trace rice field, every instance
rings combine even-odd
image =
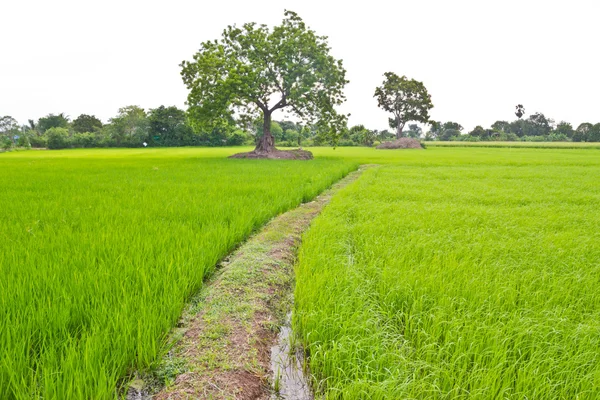
[[[0,399],[113,399],[121,396],[132,370],[151,368],[166,350],[165,339],[188,300],[226,254],[274,216],[307,201],[360,164],[377,164],[337,195],[305,235],[298,260],[294,326],[308,353],[317,394],[329,399],[596,399],[600,390],[600,196],[600,153],[594,149],[465,148],[431,147],[425,151],[384,151],[361,148],[314,148],[314,161],[228,160],[226,156],[245,149],[111,149],[0,153]]]
[[[552,148],[561,149],[600,149],[600,143],[596,142],[530,142],[486,141],[477,142],[459,141],[432,141],[425,144],[429,147],[482,147],[505,148],[533,148],[548,149]]]
[[[177,321],[186,301],[202,286],[203,279],[229,251],[272,217],[309,200],[357,166],[357,161],[325,158],[309,162],[283,161],[229,160],[224,157],[241,149],[166,149],[35,151],[0,154],[0,399],[113,399],[120,396],[124,378],[134,370],[150,367],[165,350],[165,336]]]
[[[595,150],[557,150],[468,148],[431,148],[426,151],[379,153],[354,149],[337,153],[340,158],[348,157],[382,164],[367,170],[357,182],[340,192],[305,234],[296,271],[297,277],[294,325],[310,357],[310,368],[317,393],[328,399],[600,399],[600,154]],[[334,153],[323,149],[323,157]]]

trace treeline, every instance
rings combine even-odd
[[[173,106],[169,107],[162,106],[147,111],[137,106],[126,106],[118,110],[118,114],[105,124],[95,116],[83,114],[72,120],[63,113],[48,115],[37,120],[29,120],[28,124],[20,126],[14,118],[6,116],[0,118],[0,148],[7,150],[13,147],[62,149],[67,148],[117,147],[141,147],[145,145],[151,147],[255,145],[263,134],[262,121],[252,123],[244,129],[240,129],[233,123],[229,126],[214,129],[209,132],[197,131],[189,121],[186,112]],[[600,123],[582,123],[576,128],[564,120],[557,124],[542,113],[535,113],[526,118],[513,121],[497,121],[488,129],[478,126],[466,133],[460,123],[450,121],[446,122],[431,121],[427,132],[416,124],[411,124],[402,132],[403,136],[429,141],[516,141],[543,142],[547,141],[600,142]],[[317,127],[306,126],[290,121],[272,121],[271,132],[278,147],[287,147],[331,145],[346,146],[372,146],[376,143],[394,139],[395,135],[387,130],[371,130],[360,124],[343,130],[335,144],[321,136]]]
[[[221,146],[254,145],[263,134],[262,121],[257,121],[241,129],[233,122],[228,126],[216,128],[209,132],[199,131],[190,122],[185,111],[174,106],[168,107],[162,106],[147,111],[137,106],[126,106],[118,110],[118,114],[105,124],[97,116],[83,114],[72,120],[64,113],[48,115],[37,120],[29,120],[27,125],[19,125],[15,119],[9,116],[0,117],[0,147],[6,150],[13,147],[62,149],[67,148],[118,147],[134,147]],[[321,145],[329,144],[318,132],[317,127],[306,126],[290,121],[272,121],[271,132],[278,146],[287,147]],[[362,143],[370,137],[365,128],[351,130],[348,140],[357,140],[356,144]]]
[[[185,111],[173,106],[169,107],[162,106],[147,111],[137,106],[126,106],[118,110],[118,114],[105,124],[94,115],[83,114],[71,121],[69,117],[62,113],[56,115],[50,114],[37,120],[30,120],[27,125],[19,126],[14,118],[7,116],[0,118],[0,132],[4,148],[15,146],[57,149],[64,148],[119,147],[142,147],[144,143],[148,146],[210,146],[243,144],[250,139],[247,134],[229,129],[216,129],[211,132],[195,132],[189,123]]]
[[[455,122],[432,122],[430,130],[424,136],[424,140],[455,141],[513,141],[536,142],[556,142],[560,141],[567,142],[600,142],[600,123],[593,124],[586,122],[575,128],[570,123],[562,121],[557,124],[550,118],[541,113],[535,113],[524,119],[518,119],[511,122],[505,121],[496,121],[487,129],[477,125],[472,131],[465,133],[462,126]]]

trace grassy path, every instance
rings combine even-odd
[[[294,277],[293,267],[297,245],[302,234],[335,193],[359,177],[363,169],[350,174],[312,201],[277,217],[230,256],[206,285],[184,314],[178,328],[174,333],[173,349],[154,373],[155,380],[166,385],[154,398],[159,400],[197,398],[228,399],[268,399],[272,393],[270,381],[270,349],[276,339],[277,332],[291,306]]]

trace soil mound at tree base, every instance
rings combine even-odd
[[[413,138],[401,138],[392,142],[386,142],[382,143],[375,148],[377,149],[423,149],[422,144],[417,140]]]
[[[257,152],[255,151],[243,153],[238,153],[231,156],[228,158],[239,158],[262,159],[278,159],[301,160],[308,160],[313,159],[313,154],[309,151],[304,150],[300,149],[290,150],[280,150],[276,149],[271,152]]]

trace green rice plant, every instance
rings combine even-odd
[[[318,393],[329,399],[597,399],[600,393],[600,247],[600,158],[596,150],[566,150],[431,148],[427,150],[379,155],[368,149],[337,153],[340,158],[370,156],[382,166],[367,170],[359,180],[339,193],[306,233],[300,250],[293,322],[310,356],[310,367]],[[330,157],[334,153],[324,149],[320,155]]]
[[[0,399],[111,399],[121,395],[125,378],[134,370],[150,367],[164,350],[166,335],[177,321],[186,302],[202,285],[203,280],[226,254],[272,217],[311,199],[357,166],[356,161],[323,159],[308,162],[268,160],[229,160],[224,157],[241,149],[182,149],[80,150],[9,153],[0,156]]]
[[[436,147],[492,147],[497,148],[501,147],[508,148],[537,148],[548,149],[552,148],[565,149],[600,149],[600,143],[596,142],[548,142],[529,142],[489,141],[474,142],[464,141],[426,141],[427,146]]]

